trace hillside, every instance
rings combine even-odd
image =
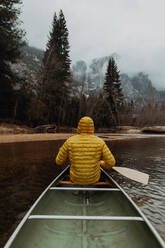
[[[72,95],[79,95],[82,90],[86,95],[92,93],[98,94],[102,88],[104,83],[104,79],[107,65],[109,58],[113,56],[116,60],[118,58],[118,54],[112,54],[108,56],[93,59],[89,65],[84,61],[78,61],[72,66],[73,78],[74,79],[73,84]],[[132,77],[125,73],[121,75],[121,84],[125,100],[129,102],[133,100],[138,108],[142,107],[145,103],[150,102],[160,102],[160,95],[158,91],[153,87],[152,83],[147,74],[140,72]],[[44,54],[44,51],[36,48],[28,46],[24,46],[22,49],[22,55],[20,59],[17,64],[12,65],[13,70],[15,70],[19,75],[23,77],[34,86],[38,80]],[[161,93],[161,97],[163,97],[165,93]]]
[[[117,60],[118,57],[116,53],[105,57],[97,58],[93,59],[89,65],[84,61],[78,61],[72,66],[74,81],[75,92],[77,89],[77,95],[83,89],[86,94],[93,93],[99,93],[103,87],[106,70],[108,62],[110,57],[114,57]],[[152,83],[147,74],[143,73],[144,72],[139,72],[131,77],[125,73],[120,75],[121,83],[122,88],[124,97],[127,102],[134,101],[137,107],[138,108],[142,106],[148,102],[159,102],[160,98],[159,92],[153,87]]]
[[[14,72],[16,72],[19,76],[19,77],[23,78],[29,83],[33,86],[35,85],[38,79],[39,74],[41,67],[43,57],[44,53],[42,50],[32,47],[28,46],[24,46],[21,51],[21,58],[15,64],[11,64],[11,66]]]

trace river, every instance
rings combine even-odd
[[[5,166],[3,172],[7,174],[11,171],[11,175],[5,178],[1,178],[0,183],[0,234],[0,247],[2,247],[16,227],[16,226],[38,196],[50,182],[63,168],[55,166],[52,162],[52,154],[56,154],[63,141],[56,141],[15,143],[7,144],[1,144],[0,154],[1,170],[3,166]],[[117,165],[135,169],[150,174],[149,184],[145,186],[124,177],[110,170],[110,173],[132,198],[148,218],[164,240],[165,240],[165,136],[159,137],[139,138],[124,140],[116,140],[110,141],[110,148],[114,155],[117,161]]]
[[[118,165],[135,169],[150,175],[148,185],[143,185],[139,183],[135,182],[120,175],[115,172],[112,173],[112,177],[114,177],[136,203],[147,217],[159,233],[161,237],[165,240],[165,137],[153,137],[145,139],[135,139],[127,141],[122,141],[116,142],[110,146],[111,149],[115,156],[117,160]]]

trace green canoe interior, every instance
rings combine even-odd
[[[11,246],[13,248],[37,248],[35,247],[44,248],[65,248],[63,247],[72,248],[107,248],[111,247],[116,248],[133,248],[144,248],[148,247],[153,248],[161,247],[156,239],[148,227],[145,222],[133,220],[64,220],[50,219],[28,219],[20,230]],[[138,212],[121,191],[88,191],[86,194],[84,191],[48,190],[47,192],[32,211],[31,215],[52,215],[87,216],[127,216],[136,217],[140,216]]]

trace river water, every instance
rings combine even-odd
[[[123,166],[141,171],[150,175],[149,181],[149,185],[143,185],[139,183],[135,182],[120,175],[113,171],[112,177],[120,184],[136,203],[147,217],[159,233],[161,237],[165,240],[165,137],[153,137],[145,139],[135,139],[127,141],[119,141],[109,146],[116,158],[118,165]]]
[[[9,173],[10,166],[13,174],[6,178],[1,178],[0,183],[0,237],[0,247],[4,247],[5,243],[15,228],[14,223],[18,224],[18,223],[37,197],[50,182],[63,168],[56,167],[52,161],[52,154],[56,154],[63,141],[50,141],[48,142],[32,142],[13,144],[1,144],[1,150],[0,148],[1,157],[0,161],[1,167],[5,166],[4,174],[6,170]],[[117,165],[135,169],[149,174],[150,176],[149,184],[145,186],[135,182],[122,176],[113,171],[109,172],[114,178],[125,190],[141,209],[165,241],[165,136],[157,137],[150,137],[148,138],[138,138],[126,140],[115,140],[110,143],[110,148],[114,155],[117,161]],[[28,160],[33,157],[33,163]],[[15,172],[13,168],[17,168]]]

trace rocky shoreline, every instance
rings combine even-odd
[[[165,134],[165,126],[155,126],[151,127],[146,127],[142,128],[141,132],[142,130],[142,133],[155,134]]]
[[[34,135],[30,137],[37,139],[37,137],[41,140],[41,135],[44,134],[46,138],[46,134],[48,135],[47,137],[49,140],[51,136],[49,134],[53,135],[51,139],[61,138],[63,134],[65,139],[65,137],[67,138],[71,135],[76,134],[76,128],[68,127],[58,127],[54,124],[37,126],[38,127],[32,128],[31,128],[25,125],[20,125],[8,123],[0,123],[0,142],[5,139],[5,136],[8,137],[5,135],[17,135],[16,141],[17,143],[17,140],[21,140],[21,136],[19,135],[23,135],[22,140],[27,139],[28,135]],[[106,133],[112,134],[110,133],[129,134],[164,134],[165,132],[165,126],[147,126],[142,128],[133,126],[116,126],[118,127],[110,128],[100,128],[95,130],[95,134],[104,133],[108,134]],[[11,137],[11,140],[15,139]]]

